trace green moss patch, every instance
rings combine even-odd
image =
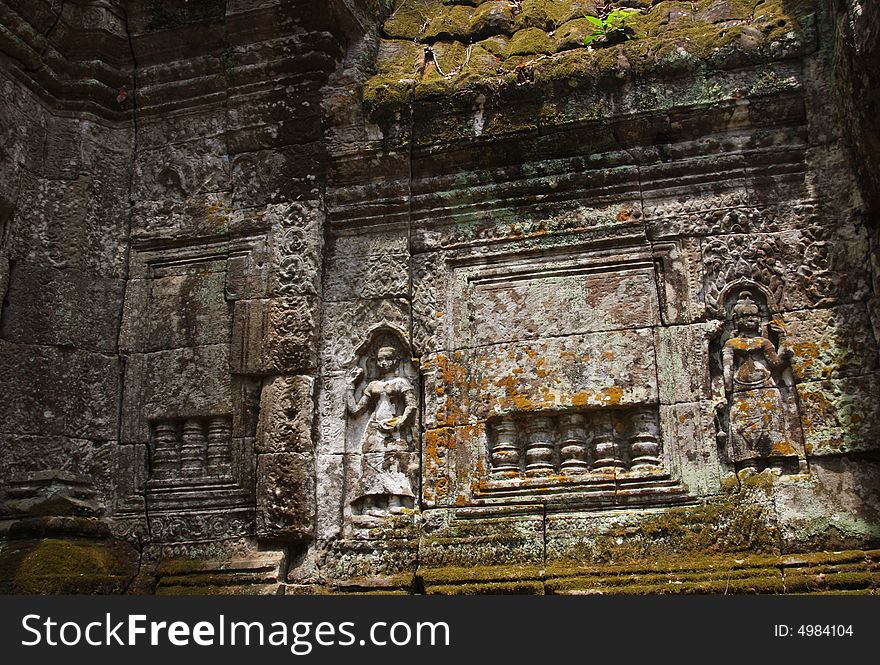
[[[98,594],[121,593],[137,571],[138,554],[130,545],[116,541],[98,541],[86,539],[64,539],[52,538],[40,540],[22,540],[9,542],[0,549],[0,591],[5,593],[28,594]]]
[[[401,0],[383,27],[383,41],[374,76],[366,82],[362,96],[370,111],[444,95],[495,93],[506,86],[541,86],[561,80],[575,84],[624,77],[658,78],[683,75],[705,68],[728,68],[765,63],[805,53],[815,45],[815,0],[768,0],[755,6],[752,0],[698,0],[694,2],[664,1],[631,16],[625,21],[635,38],[613,46],[594,49],[583,44],[594,27],[584,18],[597,12],[596,3],[573,0],[527,0],[515,6],[505,2],[484,2],[477,4],[451,4],[438,0]],[[472,52],[468,63],[457,57],[441,61],[444,76],[431,67],[419,66],[419,45],[442,46],[438,49],[456,53],[455,42],[464,48],[479,44],[481,51],[476,61]],[[438,87],[437,76],[446,80]]]

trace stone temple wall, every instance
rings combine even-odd
[[[605,15],[594,0],[258,0],[2,1],[0,161],[0,590],[23,592],[235,593],[396,592],[765,592],[875,589],[880,540],[878,170],[876,70],[878,14],[859,0],[769,0],[627,1],[626,29],[596,38],[590,16]]]

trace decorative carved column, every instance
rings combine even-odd
[[[656,410],[651,407],[644,407],[633,410],[630,415],[630,436],[629,440],[632,469],[656,467],[660,465],[659,450],[660,452],[659,424]]]
[[[206,442],[202,424],[198,419],[189,419],[184,422],[182,434],[182,443],[180,451],[181,469],[181,475],[188,477],[195,477],[204,476],[206,469]]]
[[[527,423],[528,440],[525,451],[526,464],[525,468],[527,476],[540,476],[551,475],[554,471],[554,448],[553,441],[554,427],[552,418],[541,416],[533,416]]]
[[[585,473],[589,471],[587,429],[587,421],[584,414],[566,414],[561,417],[560,421],[561,433],[560,452],[562,473],[569,475]]]
[[[180,444],[176,425],[171,422],[159,422],[154,425],[152,468],[152,478],[156,480],[167,480],[173,478],[178,474],[180,463],[179,448]]]
[[[491,451],[491,463],[492,467],[491,474],[492,478],[507,478],[519,475],[520,451],[516,441],[517,435],[517,426],[515,420],[508,418],[502,418],[494,427],[496,442]]]
[[[228,417],[216,417],[209,421],[207,429],[207,458],[208,474],[216,476],[228,476],[231,472],[231,429]]]
[[[614,434],[611,411],[607,410],[597,411],[593,421],[593,429],[594,437],[592,443],[594,454],[593,469],[612,468],[620,468],[624,466],[619,444]]]

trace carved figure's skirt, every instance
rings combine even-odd
[[[764,458],[797,456],[796,449],[787,433],[785,407],[782,395],[778,388],[762,388],[734,393],[730,413],[730,438],[732,459],[736,462]]]
[[[362,456],[361,473],[356,494],[358,498],[370,496],[397,496],[414,498],[413,483],[408,473],[412,463],[413,453],[387,452],[385,453],[364,453]]]

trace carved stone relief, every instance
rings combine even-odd
[[[661,380],[665,397],[675,398],[669,383],[681,378],[660,371],[658,351],[689,372],[697,349],[707,345],[705,330],[690,332],[702,311],[686,304],[703,279],[692,269],[699,256],[675,240],[649,245],[635,235],[611,244],[557,245],[540,249],[505,246],[441,251],[416,258],[414,270],[414,330],[420,344],[430,345],[422,360],[425,400],[422,495],[426,507],[447,506],[466,511],[480,506],[539,503],[589,507],[679,500],[689,492],[679,480],[689,474],[692,457],[679,452],[673,423],[660,420]],[[661,340],[665,322],[686,323]],[[695,490],[703,494],[712,484],[706,483]],[[705,441],[714,448],[711,431]]]
[[[156,482],[187,478],[229,478],[231,471],[231,419],[228,415],[208,418],[167,419],[155,422],[151,425],[153,446],[152,453],[152,482]]]
[[[572,476],[582,476],[593,470],[613,469],[617,468],[635,471],[641,469],[657,469],[660,465],[660,433],[657,407],[646,406],[622,410],[606,409],[558,414],[543,414],[524,417],[501,417],[491,424],[490,477],[498,479],[523,477]]]
[[[784,472],[796,472],[805,465],[803,442],[791,364],[792,350],[770,339],[771,335],[777,337],[784,332],[784,324],[778,320],[771,321],[766,295],[757,285],[742,282],[740,286],[729,289],[724,299],[727,321],[723,334],[720,369],[725,399],[719,404],[717,420],[719,442],[736,469],[750,468],[757,470],[770,466]]]
[[[135,247],[130,261],[139,286],[127,300],[123,323],[123,345],[130,350],[125,377],[123,443],[149,446],[149,474],[142,488],[151,537],[158,542],[197,540],[254,532],[255,498],[254,440],[260,396],[260,380],[247,374],[262,371],[260,364],[242,361],[247,357],[262,358],[251,350],[264,348],[263,331],[251,337],[236,321],[240,304],[273,302],[267,297],[268,280],[265,269],[267,236],[263,233],[222,240],[210,238],[184,246],[148,241]],[[141,320],[141,311],[149,314],[148,321]],[[128,516],[126,506],[118,515]]]
[[[389,328],[381,328],[374,331],[357,352],[357,360],[347,376],[345,405],[346,413],[346,437],[348,486],[345,510],[356,525],[368,524],[376,519],[413,509],[418,491],[418,475],[419,465],[416,443],[418,439],[418,389],[417,372],[408,346],[399,333]]]

